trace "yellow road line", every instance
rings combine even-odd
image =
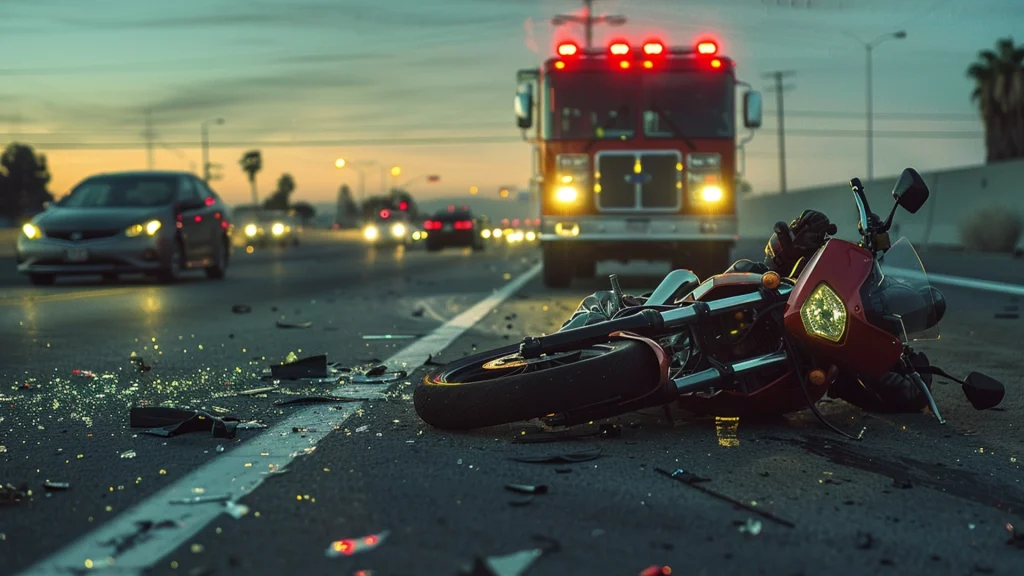
[[[137,291],[137,288],[112,288],[108,289],[90,290],[64,293],[36,295],[12,296],[0,298],[0,306],[15,306],[28,304],[78,300],[119,295]]]

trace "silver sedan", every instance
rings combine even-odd
[[[217,195],[191,173],[150,171],[103,174],[85,179],[66,196],[24,226],[17,242],[18,271],[29,276],[34,285],[51,285],[59,275],[88,274],[114,278],[123,273],[144,273],[156,276],[166,282],[175,282],[183,271],[202,269],[209,278],[223,278],[229,261],[231,226],[227,218],[227,208]]]

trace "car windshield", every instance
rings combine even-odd
[[[616,75],[583,72],[579,73],[553,73],[546,76],[546,100],[547,120],[544,124],[546,138],[555,140],[562,139],[611,139],[632,138],[636,131],[635,85]]]
[[[699,71],[658,74],[644,76],[643,103],[643,128],[645,136],[651,138],[722,138],[734,136],[734,91],[732,79],[728,75]]]
[[[77,208],[138,207],[154,207],[172,204],[175,200],[181,178],[173,175],[122,175],[89,178],[78,185],[57,204],[62,207]]]
[[[934,340],[939,338],[938,317],[929,281],[922,263],[912,244],[904,237],[894,244],[877,260],[872,272],[861,289],[861,295],[867,319],[874,325],[898,337],[905,343],[921,340]]]

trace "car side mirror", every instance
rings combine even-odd
[[[896,203],[911,213],[916,213],[924,204],[928,200],[930,193],[928,188],[923,179],[917,171],[912,168],[906,168],[901,174],[894,187],[892,193]]]
[[[743,101],[744,123],[747,128],[759,128],[762,123],[762,97],[759,91],[749,91],[744,94]]]
[[[523,129],[529,129],[533,123],[533,103],[532,98],[533,90],[531,84],[525,84],[520,87],[516,94],[514,105],[518,128]]]

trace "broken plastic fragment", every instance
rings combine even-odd
[[[232,312],[238,314],[242,314],[249,313],[253,310],[250,306],[242,304],[237,304],[232,307]]]
[[[390,383],[405,378],[408,374],[404,371],[398,371],[396,372],[383,373],[375,375],[365,374],[357,374],[352,376],[350,381],[355,384],[362,384],[375,383],[373,384]]]
[[[510,491],[528,494],[543,494],[547,493],[547,487],[544,485],[530,485],[508,484],[504,487]]]
[[[500,556],[491,556],[484,559],[477,558],[469,571],[463,571],[468,576],[519,576],[525,573],[534,562],[544,554],[544,549],[531,549]]]
[[[739,526],[738,530],[742,533],[747,533],[753,536],[758,536],[761,532],[763,527],[761,522],[752,518],[748,518],[746,522]]]
[[[240,395],[253,395],[265,393],[273,391],[278,389],[280,387],[275,385],[276,386],[270,386],[251,389],[241,391],[236,394]]]
[[[225,503],[225,512],[234,518],[239,519],[248,514],[249,510],[248,506],[230,500]]]
[[[233,438],[238,424],[238,418],[227,416],[219,418],[203,411],[195,410],[187,410],[163,407],[132,407],[130,411],[130,428],[148,428],[144,433],[165,437],[172,437],[180,434],[207,431],[211,431],[214,437],[221,438]]]
[[[350,556],[357,553],[366,552],[374,549],[384,542],[390,532],[388,529],[379,533],[352,539],[345,539],[332,542],[326,550],[325,555],[329,558],[333,558],[341,556]]]
[[[357,402],[363,400],[357,398],[334,396],[304,396],[286,400],[279,401],[274,403],[275,406],[286,406],[321,403],[338,403]]]
[[[285,362],[279,365],[272,365],[270,368],[272,377],[278,379],[324,378],[329,377],[326,355],[318,355],[300,359],[290,352]]]
[[[45,489],[52,491],[61,491],[70,489],[70,483],[66,482],[59,482],[46,480],[44,484]]]
[[[280,320],[277,320],[276,324],[278,328],[293,329],[303,329],[312,327],[313,323],[310,321],[293,323]]]
[[[517,456],[509,457],[513,460],[525,463],[578,463],[593,460],[601,456],[601,448],[595,448],[593,449],[574,453],[564,454],[553,454],[537,456]]]
[[[128,459],[135,458],[137,454],[136,454],[135,450],[129,450],[125,451],[120,454],[120,458],[124,459]]]
[[[210,503],[230,502],[231,498],[231,494],[223,494],[225,495],[213,496],[195,496],[195,497],[172,500],[168,503],[176,505],[192,505]]]

